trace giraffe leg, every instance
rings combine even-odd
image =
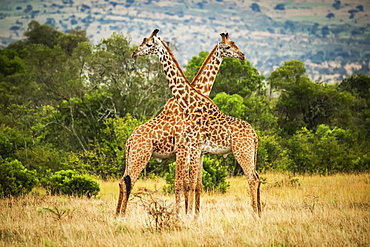
[[[257,149],[256,151],[257,145],[254,139],[243,136],[239,136],[237,141],[233,145],[233,152],[238,162],[241,166],[245,175],[246,175],[250,189],[251,198],[252,202],[252,207],[254,211],[259,217],[261,216],[260,193],[260,184],[261,182],[256,170]]]
[[[195,194],[195,192],[199,183],[198,184],[199,178],[200,173],[201,175],[200,166],[199,168],[201,154],[199,149],[192,149],[191,153],[190,154],[190,162],[191,162],[189,174],[190,181],[189,186],[190,187],[189,192],[189,202],[188,213],[191,214],[193,213]],[[199,198],[200,196],[200,190],[199,192]]]
[[[177,211],[177,215],[179,215],[180,206],[181,200],[181,196],[182,192],[184,192],[185,204],[185,211],[187,214],[188,210],[189,187],[188,189],[189,182],[189,177],[188,168],[186,162],[186,158],[185,156],[187,152],[187,147],[181,146],[179,145],[176,150],[176,164],[175,195],[175,200]]]
[[[118,215],[122,213],[123,215],[125,214],[128,201],[132,188],[134,184],[132,183],[131,176],[129,175],[124,175],[121,179],[119,183],[119,188],[120,190],[118,202],[116,210],[116,215]]]
[[[132,148],[138,145],[125,144],[130,146],[126,148],[126,167],[125,172],[119,183],[119,196],[116,211],[116,215],[123,214],[123,216],[126,212],[127,205],[130,194],[139,175],[142,171],[148,162],[152,154],[152,147],[150,142],[146,143],[137,143],[140,145],[140,149],[136,148]]]
[[[198,214],[199,214],[200,208],[200,197],[203,187],[202,182],[202,178],[203,160],[203,155],[201,155],[199,162],[199,171],[197,179],[197,183],[195,191],[195,213]]]

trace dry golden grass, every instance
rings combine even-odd
[[[253,216],[247,191],[247,180],[242,177],[230,179],[231,187],[227,194],[211,193],[203,193],[202,198],[201,215],[196,219],[182,215],[178,227],[163,231],[154,231],[148,225],[148,215],[137,198],[129,202],[127,216],[116,218],[114,214],[118,195],[118,182],[101,182],[101,192],[98,198],[93,199],[43,196],[45,195],[30,195],[21,199],[8,199],[0,200],[0,246],[171,246],[370,246],[370,174],[350,175],[337,175],[325,177],[315,176],[301,176],[292,178],[284,174],[268,174],[261,175],[268,180],[261,187],[261,194],[264,207],[262,218],[257,219]],[[135,190],[140,187],[146,187],[152,190],[156,187],[160,189],[164,181],[140,181],[135,186]],[[172,203],[175,197],[160,194],[159,199]]]

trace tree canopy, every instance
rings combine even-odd
[[[25,34],[25,39],[14,43],[0,50],[0,160],[6,160],[5,164],[20,164],[42,178],[60,170],[73,169],[81,173],[91,174],[106,179],[122,175],[125,164],[125,142],[135,127],[158,115],[171,95],[160,63],[153,57],[140,57],[135,60],[130,56],[135,47],[131,45],[129,37],[116,33],[94,45],[89,42],[85,31],[74,30],[66,34],[32,20]],[[285,62],[265,79],[248,61],[226,58],[221,66],[210,97],[223,113],[248,121],[259,134],[258,170],[281,170],[302,173],[315,173],[328,174],[336,172],[356,172],[368,170],[370,165],[369,151],[370,121],[370,77],[360,74],[354,75],[334,85],[311,81],[306,74],[303,62],[294,60]],[[203,51],[188,62],[185,73],[189,80],[194,77],[208,53]],[[242,172],[232,155],[225,159],[221,156],[214,155],[209,159],[225,166],[230,174],[238,174]],[[171,159],[161,163],[151,160],[146,171],[162,176],[170,171]]]

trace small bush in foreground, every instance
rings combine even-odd
[[[230,186],[226,179],[228,174],[226,166],[221,166],[221,161],[217,159],[213,159],[207,156],[204,156],[203,162],[202,179],[203,189],[208,192],[209,191],[216,191],[220,192],[225,193]],[[164,191],[167,193],[173,193],[175,186],[175,178],[176,162],[169,164],[169,172],[165,174],[166,185],[164,187]]]
[[[98,194],[100,190],[99,184],[91,178],[84,175],[80,175],[74,171],[70,170],[63,170],[56,172],[48,178],[42,181],[42,185],[49,191],[51,195],[65,195],[83,197],[81,196],[86,196],[89,198]]]
[[[30,171],[23,166],[20,161],[16,160],[3,160],[0,155],[0,198],[12,196],[17,196],[24,195],[28,193],[35,187],[38,182],[35,171]]]
[[[174,203],[167,205],[166,202],[155,197],[154,194],[158,192],[158,190],[152,191],[144,187],[140,187],[138,192],[133,194],[136,197],[140,199],[142,207],[147,211],[149,217],[147,224],[148,227],[152,232],[153,230],[158,231],[167,230],[179,228],[179,219],[177,216],[177,207],[179,206]]]

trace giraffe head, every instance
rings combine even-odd
[[[228,33],[221,33],[222,41],[218,43],[218,48],[219,54],[221,58],[229,57],[233,58],[237,58],[241,60],[246,60],[246,58],[244,54],[234,42],[235,41],[231,41],[229,36]]]
[[[153,54],[158,54],[158,53],[160,49],[159,48],[162,44],[161,40],[160,39],[157,35],[157,33],[160,31],[157,29],[155,29],[150,36],[151,37],[145,38],[144,37],[143,41],[133,53],[132,56],[134,58],[138,56],[141,56]]]

